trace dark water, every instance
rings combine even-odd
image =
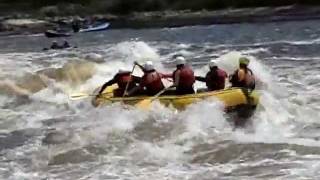
[[[167,29],[129,30],[112,30],[98,33],[78,34],[68,40],[79,48],[70,50],[41,52],[41,48],[50,46],[50,40],[40,36],[1,37],[0,44],[0,155],[0,179],[166,179],[318,179],[320,164],[319,136],[320,102],[319,93],[320,81],[320,37],[319,21],[202,26]],[[212,58],[216,58],[219,65],[230,73],[236,68],[238,58],[242,55],[248,56],[252,59],[250,66],[263,85],[260,89],[261,97],[261,105],[252,117],[253,127],[234,130],[226,121],[230,116],[222,111],[222,106],[219,102],[207,101],[193,105],[181,112],[166,108],[155,102],[151,112],[145,112],[132,108],[127,109],[118,104],[101,108],[93,108],[90,104],[90,99],[70,101],[67,95],[78,92],[91,92],[114,74],[121,67],[131,69],[133,61],[152,60],[161,71],[172,72],[171,57],[177,54],[183,54],[194,67],[197,74],[204,74],[207,70],[206,64]],[[203,87],[202,83],[197,83],[196,87]]]

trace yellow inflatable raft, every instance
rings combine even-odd
[[[164,95],[154,99],[157,100],[161,103],[167,106],[171,105],[176,108],[180,110],[184,109],[189,105],[196,102],[206,99],[210,99],[210,98],[219,100],[224,103],[226,110],[232,110],[236,108],[242,107],[246,107],[252,109],[256,107],[259,101],[259,97],[256,91],[248,93],[248,91],[244,89],[238,88],[231,88],[217,91],[205,92],[187,95]],[[124,97],[113,97],[113,90],[117,86],[113,86],[108,88],[98,97],[94,97],[92,100],[92,105],[97,106],[105,105],[118,102],[122,102],[129,105],[136,105],[140,102],[148,98],[153,98],[149,96]]]

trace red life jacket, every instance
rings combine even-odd
[[[164,89],[164,86],[161,80],[161,78],[160,74],[155,71],[150,71],[152,72],[146,72],[142,78],[142,80],[141,84],[145,87],[146,87],[147,94],[152,95],[156,94],[160,91]]]
[[[216,69],[218,70],[208,72],[206,76],[206,84],[209,90],[217,90],[224,89],[225,85],[225,78],[227,77],[227,73],[224,71],[220,69]]]
[[[228,76],[226,72],[220,69],[218,69],[217,72],[217,80],[218,88],[220,89],[224,89],[225,85],[225,80]]]
[[[132,78],[130,74],[132,73],[129,72],[123,72],[125,73],[121,73],[117,74],[117,83],[119,88],[121,89],[125,89],[128,83],[130,83],[132,80]]]
[[[188,66],[184,65],[186,66],[184,66],[180,69],[175,70],[173,74],[173,78],[174,82],[176,81],[175,76],[175,74],[178,72],[176,71],[180,71],[180,75],[178,87],[176,88],[188,88],[192,87],[195,81],[195,78],[193,70]]]

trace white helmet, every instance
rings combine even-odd
[[[184,57],[183,56],[179,56],[175,58],[176,62],[176,65],[182,65],[186,64],[186,61]]]
[[[153,62],[149,60],[150,61],[146,61],[145,64],[153,65]]]
[[[209,63],[209,67],[212,68],[213,67],[217,67],[218,66],[215,60],[211,60]]]
[[[143,66],[145,70],[145,71],[149,71],[154,70],[154,67],[152,61],[147,61]]]

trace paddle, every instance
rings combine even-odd
[[[170,86],[162,90],[158,93],[152,97],[150,98],[145,99],[139,102],[134,106],[136,106],[140,108],[147,109],[151,106],[149,105],[162,94],[166,91],[172,88],[174,86]]]
[[[72,100],[77,100],[86,98],[96,96],[99,94],[94,94],[80,93],[76,93],[71,95],[68,97]],[[100,95],[109,94],[113,92],[109,92],[100,94]]]
[[[86,98],[96,96],[98,95],[109,94],[113,92],[107,92],[105,93],[99,94],[95,94],[79,93],[73,94],[68,97],[72,100],[77,100]],[[126,85],[126,86],[123,96],[124,98],[124,96],[127,92],[129,85],[129,81]],[[137,65],[134,65],[131,71],[130,76],[132,76],[132,74],[136,66]]]
[[[127,83],[125,89],[125,90],[122,97],[124,97],[127,93],[127,92],[129,85],[130,81],[128,82]],[[135,63],[131,71],[130,76],[130,80],[132,77],[132,73],[133,73],[136,66],[136,65]]]

